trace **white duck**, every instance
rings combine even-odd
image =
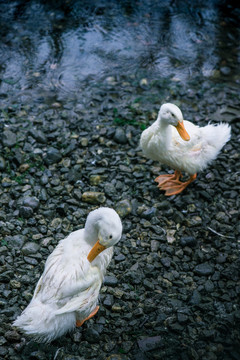
[[[165,190],[165,195],[169,196],[182,192],[188,184],[195,180],[198,172],[206,168],[217,156],[221,149],[230,138],[231,129],[229,125],[223,123],[216,125],[209,124],[203,127],[199,127],[188,121],[183,120],[183,116],[181,111],[175,104],[167,103],[161,106],[157,119],[154,123],[141,134],[140,145],[147,158],[158,161],[175,169],[175,173],[170,175],[160,175],[155,180],[161,190]],[[181,175],[181,170],[187,172],[191,177],[185,182],[178,181]]]
[[[113,209],[107,208],[100,208],[91,212],[88,216],[86,221],[85,228],[73,232],[66,238],[62,240],[50,255],[46,262],[44,271],[36,286],[33,297],[30,303],[20,316],[16,319],[13,325],[17,327],[27,334],[32,335],[38,341],[49,342],[61,336],[67,332],[73,330],[75,326],[80,326],[97,313],[99,306],[97,306],[98,296],[106,269],[109,264],[113,254],[113,246],[120,240],[122,232],[122,226],[121,221],[118,215]]]

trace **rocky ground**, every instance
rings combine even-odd
[[[1,177],[0,200],[0,228],[2,237],[0,251],[0,320],[0,358],[12,360],[29,359],[80,360],[89,359],[104,360],[153,359],[236,360],[240,358],[239,323],[240,319],[239,298],[240,289],[239,276],[239,189],[240,185],[239,150],[240,108],[236,83],[229,85],[223,74],[221,79],[199,81],[197,78],[186,86],[175,80],[151,81],[147,79],[108,77],[99,86],[82,88],[81,100],[66,105],[55,100],[48,104],[42,99],[35,103],[18,101],[11,103],[4,97],[1,115],[0,163]],[[38,344],[12,328],[11,324],[29,302],[48,256],[59,241],[72,231],[83,227],[88,212],[102,205],[115,208],[122,218],[124,229],[122,240],[117,246],[100,295],[100,312],[82,327],[48,345]],[[160,172],[172,170],[144,158],[138,145],[141,131],[155,119],[160,105],[167,101],[175,102],[181,108],[185,118],[204,126],[209,120],[230,122],[232,129],[232,137],[215,162],[205,171],[180,195],[166,198],[157,188],[154,179]]]

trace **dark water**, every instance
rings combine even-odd
[[[110,76],[121,76],[130,79],[132,75],[154,79],[169,77],[179,79],[183,82],[198,76],[207,78],[216,77],[219,71],[227,81],[238,82],[238,72],[240,59],[239,24],[240,10],[230,1],[153,1],[113,1],[17,1],[0,1],[0,18],[1,22],[0,35],[0,98],[10,97],[14,100],[35,100],[42,96],[66,101],[71,97],[79,97],[83,86],[100,83]]]

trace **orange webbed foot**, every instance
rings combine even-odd
[[[193,174],[195,175],[191,175],[189,179],[185,182],[181,182],[178,180],[171,180],[163,184],[160,188],[161,190],[165,190],[165,194],[166,196],[170,196],[175,195],[180,193],[192,182],[196,179],[197,175],[198,174]]]
[[[76,323],[76,327],[81,327],[85,321],[89,320],[91,318],[98,312],[99,308],[99,306],[95,306],[97,307],[92,311],[88,317],[83,320],[79,321],[81,320],[77,320]]]
[[[166,174],[160,175],[156,178],[155,179],[154,181],[158,183],[157,187],[161,188],[162,185],[170,181],[171,180],[179,180],[180,175],[181,177],[181,172],[179,171],[175,171],[174,174]]]

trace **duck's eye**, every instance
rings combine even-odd
[[[114,237],[111,235],[110,234],[109,239],[112,239]]]

